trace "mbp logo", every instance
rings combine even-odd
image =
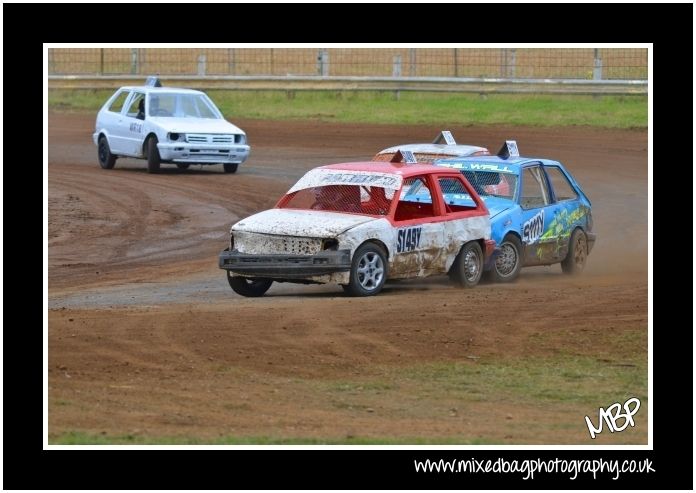
[[[589,416],[584,416],[591,438],[595,439],[596,435],[602,432],[604,421],[611,433],[623,431],[629,426],[634,427],[633,417],[638,411],[640,407],[640,402],[638,398],[629,398],[623,405],[624,413],[621,412],[622,406],[619,402],[609,406],[605,411],[604,407],[599,409],[598,424],[598,428],[595,428]],[[616,422],[623,419],[623,423],[620,427]]]

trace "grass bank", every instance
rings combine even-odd
[[[458,444],[463,445],[549,443],[590,443],[584,418],[587,414],[596,423],[598,409],[636,396],[642,403],[641,412],[636,415],[636,426],[621,434],[606,433],[595,440],[602,444],[645,443],[648,416],[647,359],[641,347],[642,338],[625,338],[627,347],[635,346],[636,350],[618,358],[574,355],[561,353],[552,357],[526,357],[507,360],[469,360],[418,364],[401,367],[374,368],[376,376],[348,380],[285,378],[282,384],[294,393],[307,396],[307,403],[321,396],[319,405],[323,413],[335,414],[339,423],[349,418],[378,422],[393,421],[431,427],[430,436],[405,431],[400,436],[367,436],[360,433],[318,437],[306,436],[289,436],[281,431],[275,436],[257,436],[229,435],[205,438],[183,434],[179,436],[154,436],[148,433],[118,434],[80,430],[72,430],[49,437],[49,443],[66,445],[85,444],[164,444],[185,445],[208,444],[220,445],[275,444],[341,444],[350,445],[373,444]],[[235,415],[254,412],[245,406],[226,407],[232,421]],[[443,435],[438,426],[445,426],[450,432]]]
[[[643,96],[510,95],[506,94],[483,95],[471,94],[401,92],[397,98],[394,92],[290,91],[234,91],[212,90],[207,92],[228,119],[245,118],[284,120],[310,119],[323,121],[398,124],[481,125],[573,126],[578,125],[611,128],[646,128],[648,120],[647,97]],[[113,92],[109,90],[49,90],[49,109],[56,110],[96,112]]]

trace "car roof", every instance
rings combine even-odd
[[[169,87],[137,86],[124,86],[118,90],[126,90],[133,91],[133,90],[146,93],[159,93],[163,94],[165,93],[204,94],[202,91],[194,90],[192,89]]]
[[[407,150],[416,153],[443,154],[444,155],[466,155],[483,151],[488,152],[487,148],[478,146],[458,144],[453,145],[443,144],[421,143],[417,143],[415,144],[407,144],[390,147],[379,152],[378,155],[381,154],[393,153],[400,150]]]
[[[319,167],[324,169],[351,171],[389,173],[399,175],[406,177],[425,174],[440,173],[444,172],[442,168],[437,168],[429,164],[410,164],[398,162],[372,161],[367,161],[363,162],[350,162],[333,164]]]
[[[458,168],[465,167],[469,170],[469,165],[473,165],[478,164],[503,166],[507,167],[509,171],[519,172],[524,165],[532,162],[536,163],[540,162],[545,165],[560,165],[559,162],[547,159],[527,157],[516,157],[504,158],[495,155],[491,156],[464,157],[440,159],[432,163],[437,166],[452,168]]]

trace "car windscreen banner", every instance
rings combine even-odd
[[[328,169],[315,169],[304,175],[288,192],[288,194],[304,189],[318,187],[334,185],[347,185],[366,186],[383,188],[395,191],[401,189],[402,179],[401,175],[366,171],[352,171]]]

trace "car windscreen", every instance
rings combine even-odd
[[[513,200],[516,193],[518,176],[514,174],[491,171],[479,171],[463,170],[462,173],[467,179],[481,197],[492,196],[501,197]]]
[[[285,200],[281,203],[280,208],[324,211],[383,216],[388,214],[394,194],[392,191],[377,187],[354,185],[329,185],[307,188],[288,194]]]
[[[329,211],[382,216],[387,215],[396,192],[401,186],[402,180],[401,176],[383,173],[376,173],[320,169],[316,169],[309,172],[298,181],[281,201],[278,207],[282,208]]]
[[[206,97],[200,94],[163,93],[159,94],[150,94],[149,101],[148,115],[155,117],[198,118],[213,119],[219,119],[218,114]]]

